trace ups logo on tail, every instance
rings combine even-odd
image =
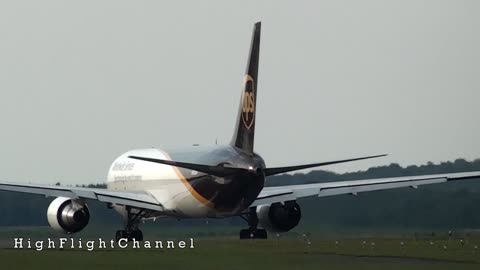
[[[254,122],[255,113],[255,106],[254,85],[254,81],[252,77],[246,74],[245,79],[245,83],[243,95],[242,110],[242,120],[246,128],[249,129],[251,128]]]

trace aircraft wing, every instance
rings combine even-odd
[[[89,199],[96,200],[103,202],[129,206],[136,208],[159,211],[164,211],[164,209],[160,203],[151,195],[145,192],[126,192],[109,190],[105,189],[55,186],[28,184],[18,184],[14,183],[0,182],[0,190],[43,195],[47,197],[51,196],[54,197],[65,197],[75,199]]]
[[[446,182],[456,180],[464,180],[477,178],[480,179],[480,171],[471,172],[444,174],[416,176],[385,178],[346,181],[342,181],[307,184],[269,187],[265,187],[254,202],[252,206],[282,202],[293,200],[304,197],[315,196],[322,197],[345,194],[349,194],[356,195],[361,192],[407,187],[411,187],[415,189],[419,186]]]

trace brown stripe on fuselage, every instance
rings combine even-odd
[[[173,169],[175,173],[193,196],[203,204],[211,208],[214,208],[214,204],[209,200],[205,198],[194,189],[191,184],[187,181],[186,177],[182,174],[178,168],[174,166],[172,166]],[[172,159],[168,153],[160,149],[157,149],[161,152],[170,160],[172,160]]]

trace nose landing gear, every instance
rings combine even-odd
[[[247,221],[249,228],[247,229],[242,229],[239,235],[241,240],[242,239],[266,239],[268,238],[266,230],[257,228],[258,224],[258,217],[256,213],[256,207],[251,207],[248,212],[240,216],[246,221]]]

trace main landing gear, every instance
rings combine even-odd
[[[256,209],[255,207],[251,207],[248,212],[240,216],[246,221],[247,221],[249,228],[247,229],[242,229],[240,232],[240,239],[267,239],[267,234],[266,230],[257,228],[258,224],[258,217],[256,213]]]
[[[125,219],[126,223],[125,230],[118,230],[115,235],[115,239],[117,242],[122,239],[127,239],[127,241],[132,241],[134,240],[139,241],[143,241],[143,232],[139,228],[139,224],[141,219],[147,214],[145,210],[137,210],[139,209],[132,210],[129,206],[125,209],[127,214]]]
[[[132,241],[134,240],[139,241],[143,241],[143,233],[141,230],[137,229],[135,230],[118,230],[115,235],[115,239],[117,242],[121,240],[122,239],[127,239],[127,241]]]

